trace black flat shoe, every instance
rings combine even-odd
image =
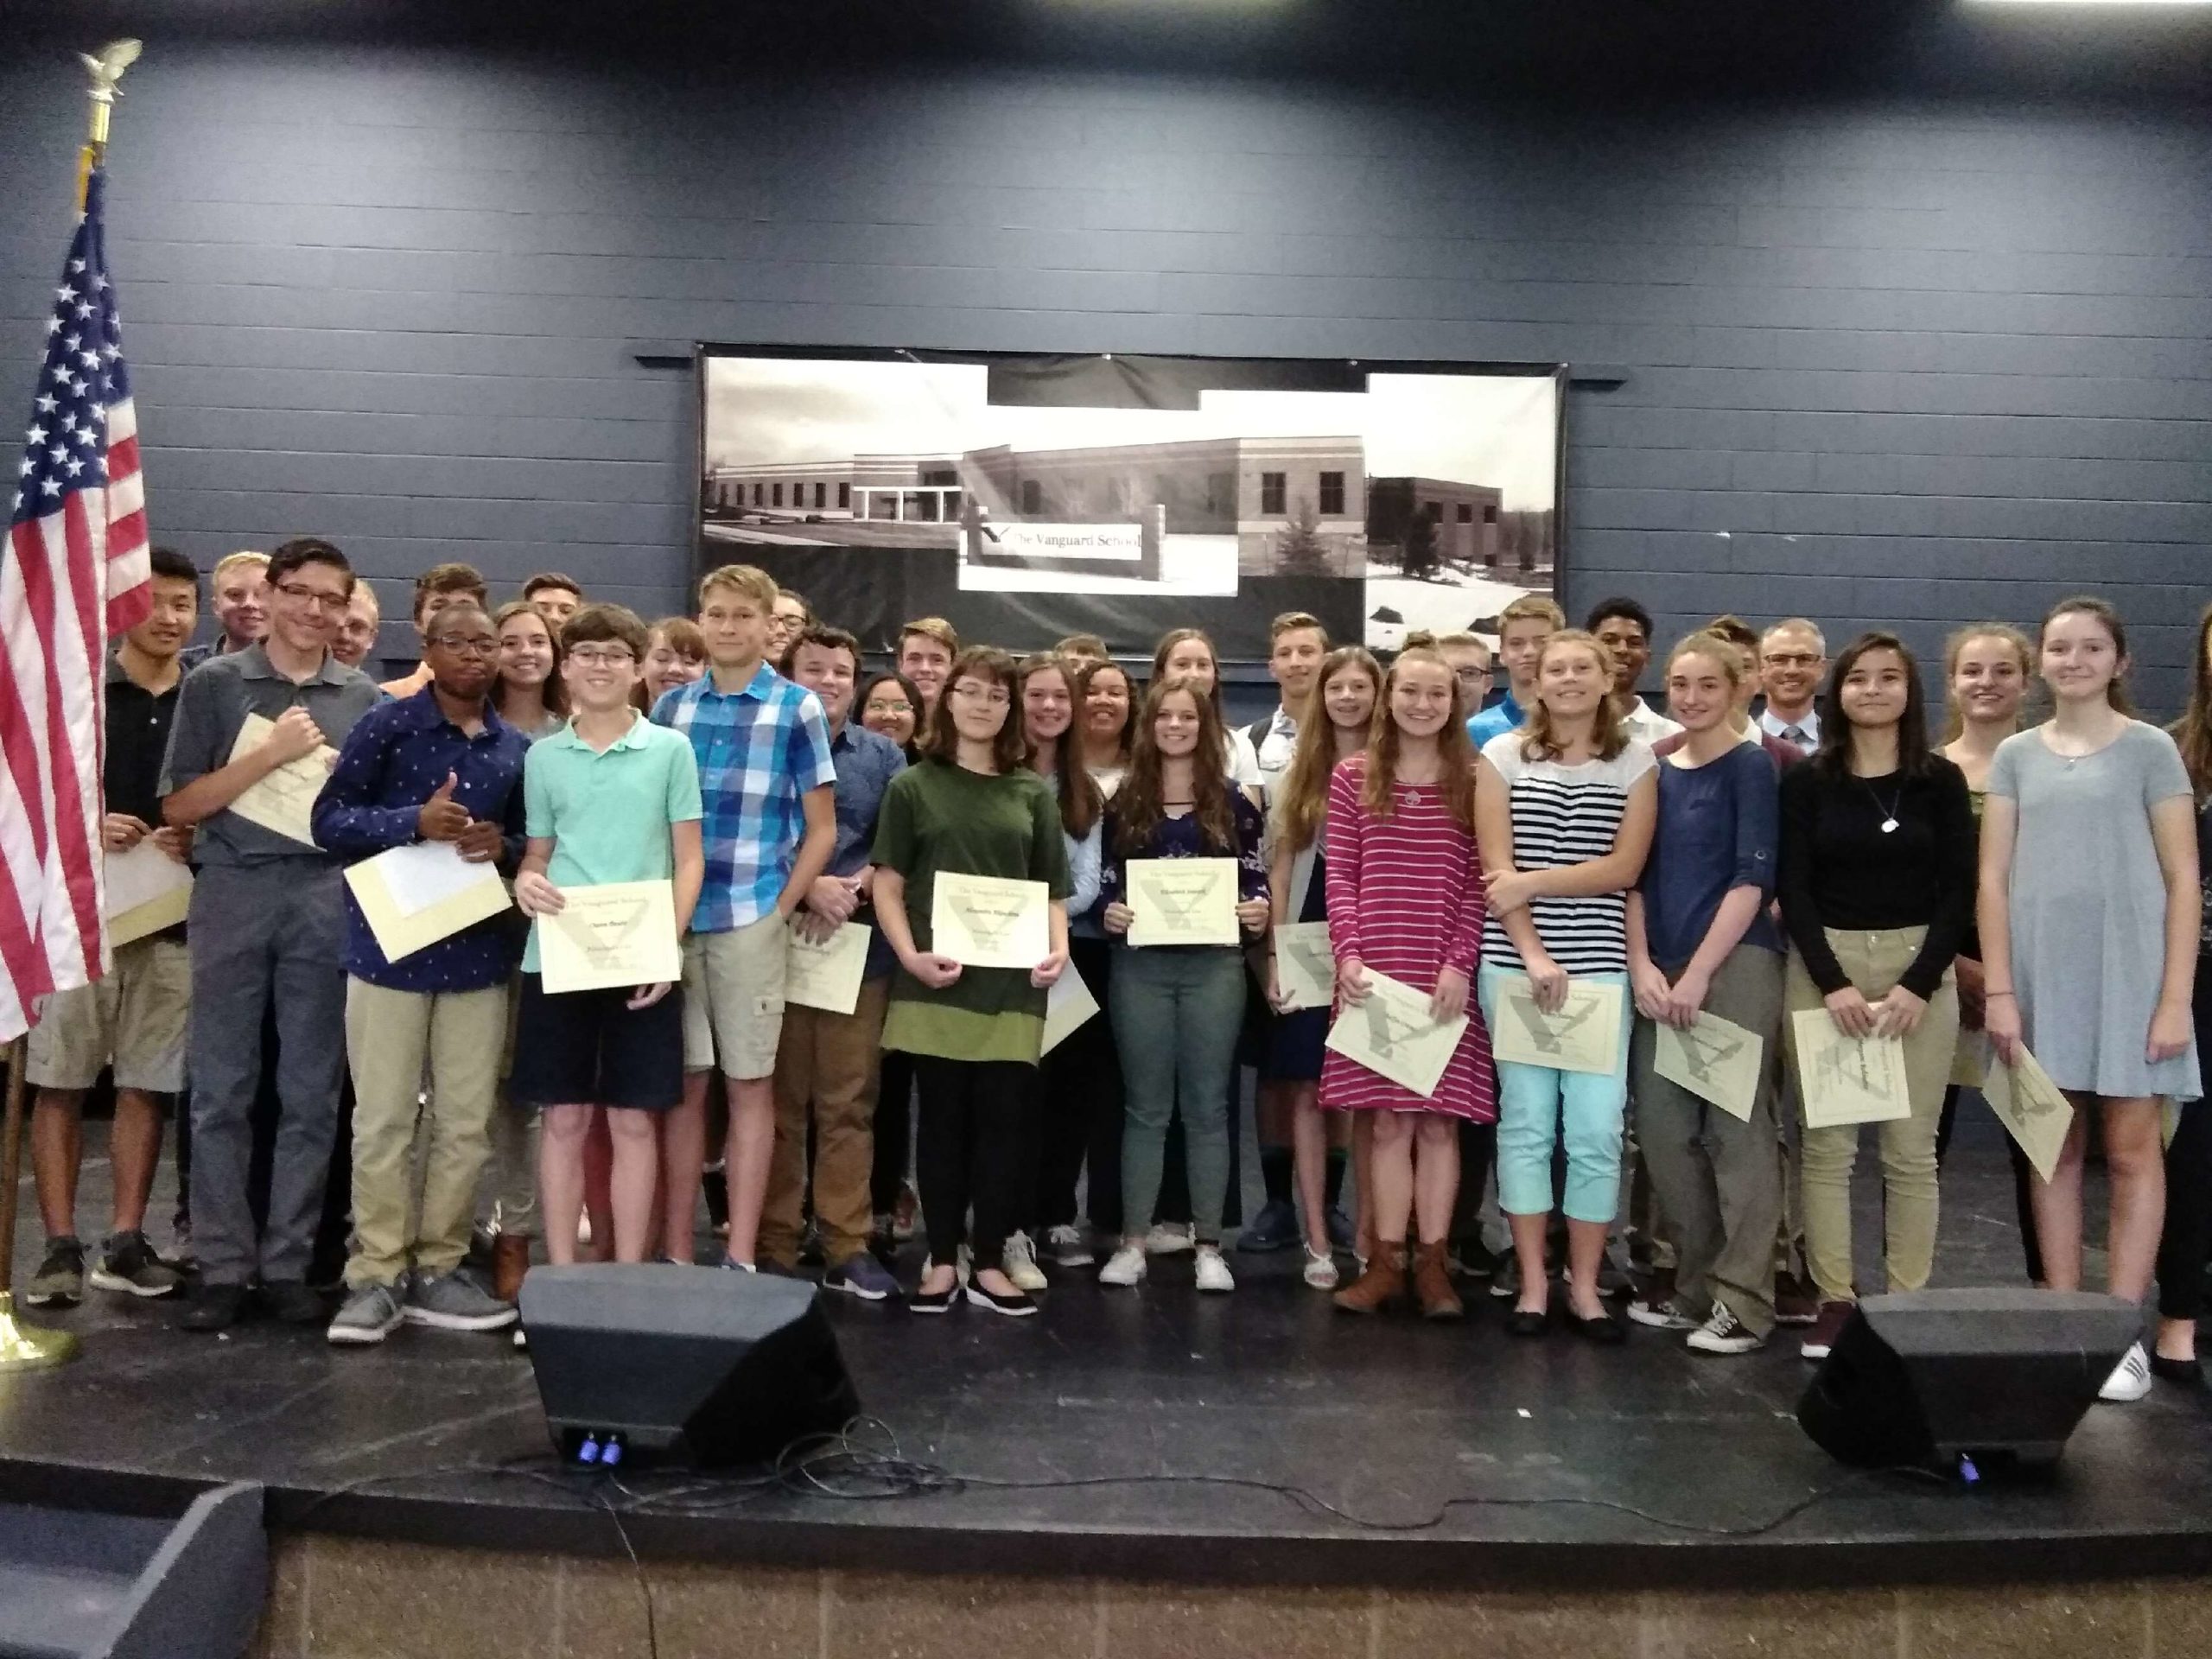
[[[1599,1345],[1619,1345],[1625,1342],[1625,1326],[1607,1313],[1587,1319],[1570,1311],[1565,1315],[1566,1322],[1573,1333]]]
[[[1033,1316],[1039,1311],[1037,1303],[1026,1293],[1017,1290],[1009,1295],[1002,1295],[990,1290],[972,1277],[965,1287],[966,1297],[971,1303],[1001,1314],[1014,1317]]]
[[[263,1283],[257,1294],[261,1308],[278,1323],[295,1325],[327,1324],[331,1311],[325,1297],[302,1281],[274,1281]]]
[[[915,1314],[940,1315],[947,1313],[960,1293],[961,1287],[957,1280],[953,1285],[938,1293],[925,1293],[917,1290],[906,1299],[908,1310]]]
[[[2196,1392],[2206,1392],[2209,1387],[2199,1359],[2173,1359],[2153,1353],[2150,1357],[2150,1366],[2154,1376]]]
[[[200,1285],[179,1321],[181,1330],[205,1333],[226,1331],[246,1317],[251,1309],[251,1299],[247,1286],[221,1283]]]
[[[1508,1316],[1505,1327],[1511,1335],[1527,1338],[1539,1338],[1547,1334],[1550,1326],[1551,1318],[1549,1309],[1529,1311],[1516,1307]]]

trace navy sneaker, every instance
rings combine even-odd
[[[1357,1236],[1355,1225],[1350,1216],[1340,1205],[1332,1205],[1327,1211],[1326,1223],[1331,1247],[1338,1250],[1350,1250],[1353,1248]]]
[[[864,1250],[826,1273],[822,1282],[825,1290],[843,1292],[870,1303],[899,1299],[899,1287],[888,1271],[872,1255]]]
[[[1271,1253],[1287,1249],[1300,1243],[1301,1236],[1295,1206],[1285,1200],[1273,1199],[1267,1202],[1250,1225],[1241,1230],[1236,1248],[1243,1253]]]

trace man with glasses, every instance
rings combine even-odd
[[[158,787],[166,823],[196,829],[192,860],[197,873],[188,917],[193,1008],[189,1041],[194,1147],[190,1206],[202,1282],[184,1325],[202,1332],[225,1330],[247,1313],[257,1278],[263,1307],[286,1323],[318,1323],[323,1305],[305,1282],[335,1132],[343,1056],[343,885],[337,861],[306,837],[306,828],[263,807],[299,798],[302,763],[327,766],[332,751],[381,697],[373,681],[336,661],[328,648],[350,601],[355,579],[343,554],[327,541],[302,537],[281,545],[269,560],[270,628],[264,642],[212,659],[184,679]],[[273,1008],[279,1041],[276,1086],[280,1103],[266,1227],[257,1240],[247,1194],[251,1111],[261,1066],[264,1015]],[[241,743],[249,720],[257,721],[255,738]],[[250,814],[235,809],[251,791]]]
[[[354,894],[346,894],[346,1039],[356,1096],[352,1145],[353,1243],[346,1269],[346,1300],[327,1332],[334,1344],[376,1344],[402,1322],[457,1331],[489,1331],[512,1324],[516,1313],[462,1269],[495,1101],[515,951],[506,915],[493,916],[393,961],[385,955]],[[417,843],[448,843],[462,863],[518,862],[524,842],[522,779],[528,739],[500,720],[487,701],[497,671],[498,636],[482,607],[466,601],[442,607],[423,642],[431,682],[414,696],[382,704],[356,723],[314,806],[316,840],[349,862]],[[412,1165],[419,1111],[425,1146],[418,1182]],[[419,1108],[427,1064],[428,1110]]]
[[[1821,725],[1815,700],[1827,664],[1824,637],[1816,624],[1800,616],[1778,622],[1766,631],[1760,642],[1759,675],[1767,702],[1758,719],[1761,729],[1809,754],[1819,747]]]

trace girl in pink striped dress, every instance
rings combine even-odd
[[[1335,1295],[1338,1307],[1368,1314],[1403,1299],[1408,1290],[1408,1229],[1419,1223],[1411,1288],[1427,1317],[1449,1319],[1465,1313],[1446,1266],[1446,1241],[1460,1173],[1457,1120],[1494,1122],[1496,1088],[1488,1033],[1470,994],[1485,913],[1473,827],[1473,755],[1456,702],[1457,677],[1434,650],[1417,646],[1402,652],[1388,673],[1368,751],[1342,761],[1332,777],[1325,845],[1328,915],[1338,969],[1338,1012],[1366,1000],[1370,969],[1432,995],[1430,1009],[1440,1020],[1465,1013],[1471,1020],[1433,1096],[1426,1099],[1332,1051],[1325,1058],[1320,1093],[1325,1108],[1373,1112],[1376,1252],[1357,1281]]]

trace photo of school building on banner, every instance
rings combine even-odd
[[[735,560],[760,564],[824,613],[858,622],[870,647],[887,647],[906,617],[944,614],[968,638],[1035,641],[1082,631],[1100,633],[1118,655],[1142,656],[1168,627],[1205,626],[1231,662],[1265,658],[1268,619],[1286,609],[1313,612],[1336,638],[1393,649],[1410,629],[1494,634],[1497,612],[1521,593],[1556,589],[1560,376],[1300,360],[785,355],[742,347],[702,359],[699,556],[702,569]]]

